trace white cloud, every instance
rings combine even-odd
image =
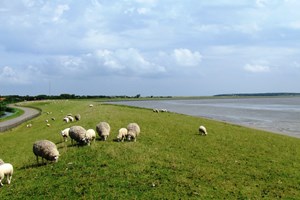
[[[180,48],[182,49],[176,49],[173,51],[173,55],[178,65],[183,66],[195,66],[199,65],[202,59],[202,55],[197,51],[193,52],[191,50],[187,49]]]
[[[70,10],[69,5],[65,4],[63,5],[58,5],[55,10],[54,12],[54,16],[52,20],[55,22],[60,21],[61,17],[64,13],[64,12],[69,10],[69,8]]]
[[[270,67],[265,65],[246,64],[244,67],[244,71],[245,70],[249,72],[256,73],[268,72],[270,71]]]
[[[32,66],[30,66],[24,69],[19,69],[15,67],[5,66],[1,68],[0,69],[0,83],[5,85],[6,84],[20,85],[24,84],[28,84],[32,81],[29,79],[33,78],[36,78],[35,74],[31,73],[35,70]]]

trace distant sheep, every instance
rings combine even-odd
[[[69,137],[69,132],[70,128],[67,128],[63,130],[62,129],[61,134],[64,140],[64,142],[67,142],[67,138]]]
[[[159,113],[159,109],[154,108],[153,111],[154,112]]]
[[[93,107],[93,104],[90,104],[89,107]]]
[[[140,128],[138,124],[136,123],[131,123],[129,124],[128,124],[127,128],[128,132],[128,136],[127,137],[128,141],[131,141],[133,138],[135,143],[136,141],[136,140],[140,132]]]
[[[9,163],[4,163],[0,165],[0,186],[3,186],[2,180],[3,180],[6,175],[7,177],[7,181],[9,185],[11,182],[12,177],[13,173],[13,166]]]
[[[96,130],[101,140],[106,141],[110,133],[110,125],[106,122],[100,122],[98,125],[97,123]]]
[[[123,142],[126,137],[127,137],[128,131],[126,128],[120,128],[118,133],[117,140],[118,141],[120,142],[121,140]]]
[[[78,121],[81,119],[81,115],[80,114],[76,114],[75,116],[75,120]]]
[[[64,117],[63,120],[64,122],[69,123],[70,121],[68,117]]]
[[[70,122],[74,122],[75,121],[74,117],[73,117],[69,115],[66,117],[68,118]]]
[[[47,122],[46,126],[49,127],[52,125],[48,123]]]
[[[207,131],[205,127],[201,125],[199,128],[199,132],[201,136],[202,135],[206,136],[207,135]]]
[[[42,163],[44,163],[44,158],[49,161],[52,161],[57,162],[59,157],[59,153],[55,144],[52,142],[48,140],[38,140],[40,141],[36,141],[33,145],[33,153],[35,154],[38,164],[38,158],[39,156],[42,157]]]
[[[96,133],[94,129],[88,129],[86,132],[86,138],[90,141],[95,141],[96,137]]]
[[[72,126],[69,131],[69,135],[72,140],[71,140],[73,145],[73,140],[74,140],[80,145],[87,145],[91,142],[90,141],[86,136],[86,130],[81,126]]]
[[[26,126],[27,128],[31,128],[32,126],[32,124],[27,124]]]

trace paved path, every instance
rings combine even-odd
[[[20,116],[12,119],[1,122],[0,123],[0,132],[2,132],[17,126],[24,122],[29,120],[39,115],[40,113],[40,111],[36,109],[26,107],[22,107],[10,104],[9,107],[21,109],[24,111],[23,115]]]

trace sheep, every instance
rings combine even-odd
[[[69,121],[70,121],[68,117],[64,117],[63,120],[64,122],[69,123]]]
[[[126,128],[120,128],[118,133],[117,140],[119,143],[120,141],[124,142],[124,139],[127,137],[128,131]]]
[[[75,120],[78,121],[81,119],[81,115],[80,114],[76,114],[75,116]]]
[[[166,109],[160,109],[161,112],[168,112],[168,110]]]
[[[67,117],[71,123],[72,122],[75,121],[74,117],[73,117],[69,115]]]
[[[128,132],[127,137],[128,141],[131,141],[132,137],[134,140],[135,143],[136,141],[136,139],[140,132],[140,128],[138,124],[136,123],[132,123],[128,124],[127,128]]]
[[[4,164],[4,162],[1,158],[0,160],[0,165],[3,164]]]
[[[93,107],[93,104],[90,104],[89,107]]]
[[[54,121],[56,120],[55,117],[52,117],[51,120]]]
[[[27,124],[26,126],[27,128],[31,128],[32,126],[32,124]]]
[[[93,141],[95,141],[96,137],[96,133],[95,130],[92,129],[88,129],[86,132],[86,138],[87,136],[88,140]]]
[[[159,113],[159,109],[154,108],[153,111],[154,112]]]
[[[48,123],[47,122],[46,126],[49,127],[52,125]]]
[[[90,143],[89,137],[88,139],[86,136],[86,131],[83,127],[79,126],[72,126],[69,131],[69,135],[72,140],[71,140],[73,145],[73,140],[74,140],[80,145],[86,145]]]
[[[44,158],[49,161],[52,161],[57,162],[59,157],[59,152],[57,149],[56,145],[52,142],[48,140],[38,140],[40,141],[36,141],[33,145],[33,152],[35,155],[37,160],[37,164],[38,162],[39,164],[38,159],[39,156],[42,157],[42,163],[44,163]]]
[[[69,137],[69,132],[70,128],[67,128],[63,130],[62,129],[61,134],[64,140],[64,142],[67,142],[67,138]]]
[[[7,181],[9,185],[11,182],[12,177],[13,173],[13,168],[12,164],[8,163],[4,163],[0,165],[0,186],[3,186],[2,180],[3,180],[6,175],[7,177]]]
[[[97,132],[100,137],[101,140],[106,141],[110,133],[110,125],[106,122],[99,122],[101,123],[97,124],[96,129]]]
[[[207,135],[207,131],[205,127],[201,125],[199,128],[199,132],[201,136],[202,135],[206,136]]]

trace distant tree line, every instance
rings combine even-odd
[[[267,97],[282,96],[300,96],[300,93],[237,93],[235,94],[223,94],[213,95],[216,96],[232,97],[236,96],[237,97],[265,97],[269,96]]]

